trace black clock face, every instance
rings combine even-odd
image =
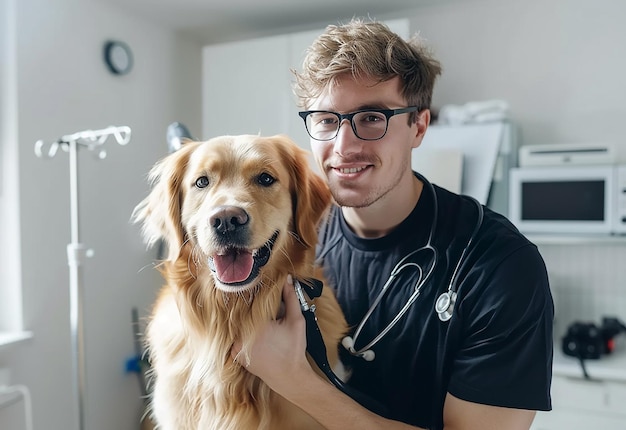
[[[133,62],[132,53],[129,46],[122,42],[118,41],[109,41],[105,44],[104,51],[105,62],[112,73],[121,75],[127,73],[131,70]]]

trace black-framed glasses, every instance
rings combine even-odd
[[[313,110],[299,112],[299,116],[303,119],[308,133],[313,139],[321,141],[326,141],[334,139],[337,135],[340,127],[344,120],[349,120],[354,134],[360,139],[369,141],[378,140],[384,137],[387,131],[389,119],[395,115],[418,111],[420,109],[416,105],[411,107],[392,109],[366,109],[344,114],[330,111]]]

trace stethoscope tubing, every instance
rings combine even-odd
[[[436,230],[438,214],[438,200],[434,186],[423,176],[415,172],[417,176],[429,190],[433,198],[433,220],[427,242],[424,246],[412,251],[400,260],[392,270],[389,277],[378,295],[358,325],[352,337],[348,336],[343,340],[342,344],[352,355],[362,357],[369,361],[374,360],[374,354],[371,348],[375,345],[395,326],[421,294],[421,289],[431,277],[438,262],[438,252],[432,243],[433,237]],[[363,328],[388,291],[392,283],[401,271],[413,265],[419,273],[418,279],[415,284],[414,291],[405,304],[388,325],[376,336],[364,346],[358,349],[355,348],[356,342]],[[456,289],[456,281],[458,273],[467,253],[471,246],[483,222],[484,212],[482,205],[475,198],[470,197],[478,209],[478,217],[473,231],[455,267],[447,290],[438,297],[435,307],[435,311],[442,322],[448,321],[452,316],[457,294]],[[406,260],[417,253],[427,250],[433,251],[433,260],[428,271],[425,276],[422,267],[413,262],[405,263]]]

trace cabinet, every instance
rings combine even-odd
[[[214,136],[229,134],[259,134],[263,135],[288,134],[294,141],[305,149],[310,150],[309,138],[301,118],[297,115],[298,109],[291,87],[293,79],[291,69],[299,68],[309,45],[324,29],[315,30],[206,46],[203,51],[202,139],[207,139]],[[409,36],[409,28],[408,19],[385,21],[389,27],[404,38]]]
[[[597,360],[586,360],[586,366],[592,380],[583,379],[582,371],[577,360],[573,358],[564,356],[561,352],[555,349],[555,357],[553,369],[552,396],[553,410],[549,412],[538,412],[530,430],[586,430],[594,428],[605,430],[622,430],[626,429],[626,368],[626,350],[616,351],[613,355]]]
[[[286,54],[289,49],[289,38],[282,36],[272,37],[241,42],[236,42],[205,47],[203,53],[203,113],[202,118],[204,138],[220,135],[233,134],[275,134],[288,129],[288,112],[290,105],[289,91],[290,79],[289,72],[290,62]]]
[[[554,375],[552,387],[553,410],[549,412],[538,412],[531,430],[586,430],[594,428],[605,430],[626,430],[626,410],[623,406],[626,402],[626,383],[617,381],[590,381]]]

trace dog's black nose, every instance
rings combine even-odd
[[[213,211],[209,219],[210,226],[216,231],[223,234],[234,231],[248,223],[249,217],[246,211],[239,207],[233,206],[220,206]]]

